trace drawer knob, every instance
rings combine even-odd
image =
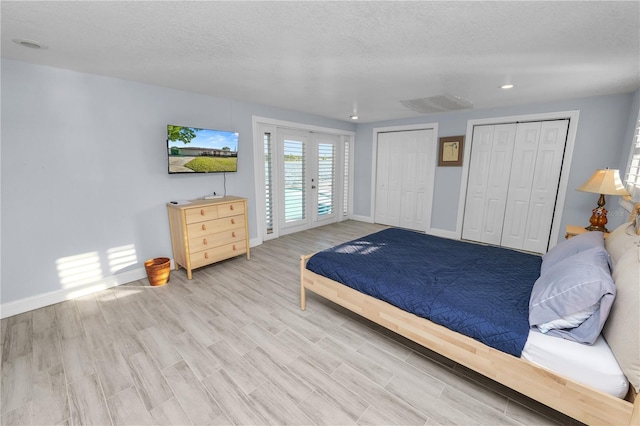
[[[206,225],[204,224],[202,224],[202,229],[203,231],[206,230]]]
[[[235,243],[233,246],[233,250],[236,251],[236,246]]]
[[[200,213],[203,217],[205,214],[205,213],[204,209],[202,209],[201,208]]]
[[[231,222],[231,224],[235,224],[235,221],[232,217]]]
[[[207,238],[203,239],[203,245],[207,245],[208,243],[207,244],[207,239],[205,239]]]
[[[234,210],[234,206],[232,205],[230,205],[230,210]]]
[[[232,231],[232,237],[236,237],[236,235],[234,231]]]
[[[204,255],[205,259],[208,259],[209,257],[207,252],[205,252]]]

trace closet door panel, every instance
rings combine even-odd
[[[475,126],[473,130],[470,161],[469,171],[467,185],[467,190],[464,211],[462,238],[467,240],[480,241],[482,234],[482,227],[485,210],[485,199],[487,190],[487,186],[494,129],[494,126]]]
[[[542,122],[538,154],[534,174],[527,226],[525,233],[525,238],[522,248],[528,251],[543,253],[547,250],[557,195],[569,124],[568,120]]]
[[[426,227],[425,218],[427,217],[425,209],[426,205],[426,195],[428,190],[432,185],[430,178],[430,170],[429,163],[433,164],[433,160],[429,161],[428,149],[433,142],[433,130],[416,130],[412,131],[400,132],[397,136],[402,138],[401,150],[403,158],[399,168],[402,172],[402,192],[400,209],[401,213],[400,220],[400,227],[425,231]]]
[[[402,161],[398,166],[401,172],[401,185],[402,183],[400,210],[399,226],[406,228],[411,228],[416,220],[417,196],[417,172],[418,162],[416,156],[417,150],[416,141],[406,135],[401,135],[402,139],[399,149],[402,153]]]
[[[383,150],[379,141],[378,143],[378,149],[376,167],[377,172],[376,179],[376,189],[375,210],[374,221],[378,223],[386,217],[386,210],[388,194],[388,185],[387,181],[388,169],[388,157],[381,157],[381,153]]]
[[[521,249],[524,243],[529,211],[529,206],[537,159],[540,134],[542,126],[542,122],[534,122],[530,123],[521,123],[517,126],[509,187],[506,204],[502,239],[500,245],[507,247]]]
[[[378,140],[377,161],[376,189],[375,222],[390,225],[398,225],[394,221],[394,211],[389,212],[389,209],[395,210],[393,202],[394,196],[390,188],[392,179],[391,174],[391,141],[383,135],[380,135]]]
[[[496,125],[494,129],[489,165],[487,187],[485,199],[485,213],[483,219],[481,238],[479,241],[492,244],[500,244],[502,233],[506,200],[507,196],[513,151],[516,124],[508,124],[506,125]]]

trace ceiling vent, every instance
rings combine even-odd
[[[469,109],[473,107],[473,104],[469,101],[463,98],[448,94],[431,97],[400,101],[404,106],[414,111],[425,114],[459,110],[464,109]]]

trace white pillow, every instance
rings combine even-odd
[[[571,238],[564,240],[559,243],[546,253],[542,257],[541,273],[543,273],[550,268],[559,262],[576,254],[596,247],[604,247],[604,242],[603,233],[599,231],[592,231],[577,235]]]
[[[633,222],[626,222],[615,229],[604,241],[604,246],[609,254],[612,266],[615,267],[617,262],[633,245],[637,245],[640,240],[640,236],[636,234],[635,225]]]
[[[541,275],[534,284],[529,301],[529,324],[533,327],[544,325],[548,333],[557,336],[582,343],[593,344],[601,332],[615,298],[616,290],[609,268],[609,257],[603,246],[596,246],[559,261],[547,269],[543,269]],[[548,327],[549,323],[556,324],[568,323],[572,324],[579,320],[579,324],[568,327]]]
[[[580,325],[594,313],[599,307],[599,303],[597,303],[573,314],[545,323],[538,325],[537,328],[544,334],[548,333],[550,330],[557,329],[574,328]]]

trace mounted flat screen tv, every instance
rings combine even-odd
[[[238,133],[227,131],[172,125],[167,125],[167,132],[168,174],[185,173],[206,173],[237,172],[238,148]]]

